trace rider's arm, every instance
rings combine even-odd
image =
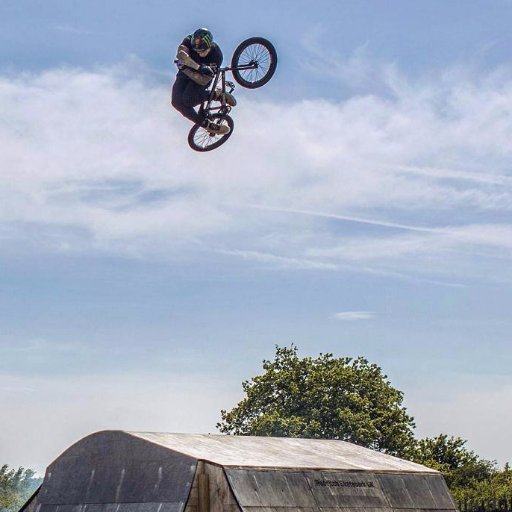
[[[178,48],[177,57],[177,59],[183,63],[184,65],[197,71],[200,67],[200,65],[191,58],[189,53],[189,49],[184,45],[180,45]]]
[[[182,69],[183,73],[195,82],[205,87],[208,85],[212,78],[208,76],[200,73],[189,68],[186,67]]]

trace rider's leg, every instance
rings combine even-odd
[[[209,96],[209,92],[205,87],[200,85],[185,77],[178,76],[173,86],[171,102],[174,107],[188,119],[197,124],[202,124],[210,133],[222,135],[229,133],[230,129],[228,125],[211,123],[198,113],[194,108],[196,106],[207,100]]]
[[[183,100],[186,105],[196,106],[207,100],[210,94],[210,91],[206,89],[206,86],[202,86],[192,81],[187,86],[183,95]],[[221,135],[229,133],[230,129],[227,124],[219,124],[203,119],[202,125],[212,134]]]
[[[189,80],[183,92],[182,100],[184,104],[188,107],[194,107],[199,105],[208,99],[210,92],[206,88],[206,86],[197,83],[191,80]]]
[[[195,123],[200,124],[204,123],[204,118],[195,111],[194,107],[200,104],[203,100],[207,98],[208,94],[204,87],[197,84],[185,76],[180,76],[178,75],[172,89],[171,105],[185,117]]]

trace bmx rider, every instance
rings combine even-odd
[[[214,68],[221,67],[223,56],[220,47],[214,42],[211,32],[205,28],[200,28],[190,35],[184,38],[177,51],[177,57],[178,72],[172,90],[171,105],[185,117],[194,123],[202,126],[212,134],[224,135],[230,131],[229,125],[218,125],[210,122],[194,109],[208,98],[210,93],[207,89],[215,73]],[[236,100],[229,92],[222,93],[218,88],[214,93],[213,99],[219,102],[223,99],[230,106],[236,106]]]

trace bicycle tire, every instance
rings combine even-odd
[[[252,37],[239,44],[234,53],[232,59],[231,64],[233,76],[237,83],[246,88],[253,89],[263,86],[273,77],[277,67],[277,52],[271,42],[264,38],[260,37]],[[258,65],[258,69],[246,70],[241,70],[237,69],[239,66],[248,64],[255,61]],[[261,74],[257,72],[261,70]]]
[[[191,148],[192,149],[199,152],[204,152],[213,150],[219,147],[227,141],[233,132],[234,126],[233,118],[226,114],[213,114],[209,119],[212,121],[221,123],[225,121],[231,129],[227,134],[221,135],[211,135],[201,124],[195,124],[188,133],[188,143]]]

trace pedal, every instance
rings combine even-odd
[[[235,84],[234,83],[230,81],[226,81],[225,83],[226,87],[228,87],[231,89],[227,92],[232,93],[235,88]]]

